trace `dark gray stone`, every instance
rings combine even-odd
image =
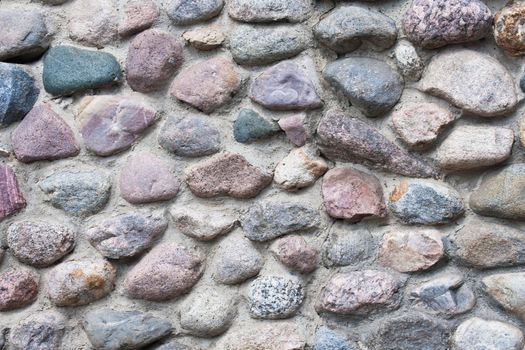
[[[270,276],[266,276],[258,278],[251,283],[249,292],[250,314],[253,318],[270,319],[282,319],[292,317],[299,309],[305,297],[305,294],[300,283],[282,277]]]
[[[27,73],[17,65],[4,63],[0,63],[0,127],[5,127],[24,118],[26,114],[30,111],[36,102],[39,94],[39,90],[35,85],[34,79]]]
[[[277,125],[268,121],[262,117],[256,112],[250,109],[242,109],[233,125],[233,129],[235,140],[242,143],[250,143],[258,140],[268,138],[280,130]]]
[[[167,12],[169,17],[175,25],[189,25],[208,20],[220,14],[224,4],[224,0],[172,0],[168,7]]]
[[[21,321],[11,329],[9,339],[13,350],[54,350],[63,348],[62,342],[66,329],[65,319],[60,314],[52,312],[38,312]]]
[[[322,326],[317,330],[313,350],[356,350],[358,349],[355,344],[351,344],[344,336],[328,328],[329,327]]]
[[[311,2],[308,0],[233,0],[229,2],[228,13],[233,19],[244,22],[274,22],[279,21],[300,22],[308,18],[311,7]]]
[[[344,223],[336,222],[332,227],[328,238],[323,245],[323,262],[326,267],[337,266],[345,266],[359,263],[370,257],[372,248],[373,237],[367,229],[356,229],[351,225]]]

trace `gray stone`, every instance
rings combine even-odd
[[[169,4],[167,10],[168,15],[174,24],[180,26],[194,24],[208,20],[219,15],[224,5],[224,0],[172,0]]]
[[[266,139],[277,133],[279,130],[278,126],[262,117],[256,112],[250,109],[242,109],[239,114],[233,125],[233,131],[235,140],[241,143],[250,143],[259,140]]]
[[[79,1],[73,2],[70,13],[69,26],[69,34],[70,38],[84,45],[93,46],[101,48],[117,39],[118,28],[116,12],[117,10],[117,1],[113,0],[90,0],[89,2]]]
[[[228,11],[229,14],[233,19],[244,22],[275,22],[279,21],[300,22],[308,18],[311,10],[311,3],[307,0],[234,0],[229,2]]]
[[[357,345],[351,343],[342,335],[325,326],[323,326],[316,330],[315,343],[313,349],[316,350],[358,350]]]
[[[466,320],[459,325],[451,339],[452,350],[492,349],[495,350],[519,350],[523,349],[524,343],[524,337],[522,331],[515,326],[504,322],[489,320],[485,320],[477,317],[473,317]]]
[[[5,127],[24,118],[31,110],[36,102],[40,91],[35,85],[35,81],[28,73],[17,65],[0,62],[0,127]]]
[[[525,320],[525,305],[523,301],[525,298],[525,273],[521,272],[516,272],[514,273],[503,273],[490,275],[482,279],[482,284],[486,293],[490,296],[504,309],[511,313],[515,314],[523,320]]]
[[[249,294],[249,306],[250,314],[253,318],[270,319],[282,319],[292,317],[299,309],[305,297],[302,285],[299,283],[282,277],[270,276],[264,276],[258,278],[251,283]]]
[[[213,263],[214,269],[213,277],[218,282],[224,284],[239,284],[252,277],[257,275],[262,268],[264,261],[263,257],[252,244],[251,242],[243,238],[229,237],[222,241],[215,254]]]
[[[173,341],[171,342],[150,348],[147,349],[152,350],[198,350],[201,348],[191,347],[175,341]]]
[[[405,40],[400,40],[394,49],[393,55],[396,60],[396,63],[402,74],[405,79],[409,81],[418,81],[421,77],[422,73],[424,69],[424,65],[423,61],[416,50],[414,46],[409,42]]]
[[[331,228],[329,235],[323,246],[323,259],[324,265],[328,267],[337,266],[345,266],[360,263],[370,257],[372,250],[373,237],[367,229],[355,229],[349,224],[341,222],[335,222]]]
[[[54,350],[63,348],[63,340],[66,330],[66,320],[60,314],[53,312],[46,311],[35,313],[21,321],[11,329],[9,339],[13,350]]]
[[[171,208],[170,213],[176,228],[185,235],[200,241],[207,241],[212,240],[219,236],[226,234],[233,230],[237,222],[237,218],[228,210],[215,208],[206,206],[198,207],[181,207],[175,206]]]
[[[291,150],[290,154],[280,161],[277,165],[274,172],[274,181],[277,186],[288,191],[296,191],[314,184],[328,169],[328,164],[321,158],[317,155],[317,151],[310,147],[302,147]]]

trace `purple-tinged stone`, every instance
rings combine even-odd
[[[38,292],[38,277],[35,277],[31,272],[24,270],[10,270],[0,275],[0,311],[6,311],[21,308],[30,304],[36,300]]]
[[[307,131],[304,124],[305,118],[305,114],[296,114],[289,117],[284,118],[279,120],[278,124],[283,131],[285,131],[286,135],[291,142],[295,145],[299,147],[305,145],[308,136]]]
[[[26,202],[21,191],[15,174],[10,167],[0,164],[0,220],[14,214],[22,209],[26,207]]]
[[[123,37],[129,36],[142,31],[152,26],[159,17],[159,10],[154,0],[132,0],[127,5],[125,9],[125,19],[119,24],[118,31],[119,35]]]

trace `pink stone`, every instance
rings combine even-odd
[[[22,270],[10,270],[0,275],[0,311],[7,311],[23,307],[30,304],[36,300],[38,292],[38,278],[28,271]]]
[[[10,167],[0,164],[0,220],[16,213],[26,207],[26,202],[21,191],[15,174]]]
[[[26,116],[14,131],[11,137],[14,154],[18,160],[27,163],[42,160],[53,160],[75,156],[79,154],[80,148],[70,127],[59,115],[52,110],[50,106],[44,103],[33,108]]]
[[[285,266],[304,274],[310,273],[316,269],[317,261],[317,251],[300,236],[296,235],[290,235],[278,240],[277,245],[277,257]]]
[[[120,36],[125,37],[142,31],[152,26],[158,18],[159,14],[158,8],[154,0],[132,0],[127,5],[125,9],[125,19],[119,24],[118,31]]]
[[[303,114],[297,114],[281,119],[280,119],[278,123],[282,130],[284,130],[289,140],[294,144],[299,147],[303,146],[306,142],[308,135],[306,129],[304,125],[305,115]]]

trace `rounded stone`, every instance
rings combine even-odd
[[[424,64],[422,59],[418,53],[415,47],[408,41],[404,40],[400,40],[395,47],[393,52],[396,63],[402,74],[405,79],[409,81],[418,81],[421,77],[422,73],[424,69]]]
[[[42,350],[61,349],[63,345],[63,339],[66,332],[66,321],[63,316],[55,312],[47,311],[43,311],[34,314],[22,320],[11,329],[9,340],[14,350],[27,350],[29,349]]]
[[[172,0],[168,6],[167,11],[169,17],[175,25],[181,26],[182,25],[189,25],[208,20],[219,15],[224,5],[224,0]]]
[[[285,21],[292,22],[300,22],[308,18],[311,10],[311,3],[307,0],[234,0],[229,2],[228,7],[228,13],[233,19],[244,22],[256,23]]]
[[[508,323],[492,320],[486,320],[476,317],[472,317],[462,322],[455,331],[451,341],[453,350],[489,349],[500,350],[521,350],[524,345],[524,337],[522,331],[515,326]]]
[[[21,120],[30,112],[37,100],[40,92],[36,86],[33,78],[23,69],[16,65],[0,62],[0,127],[5,127],[13,123]]]
[[[269,121],[262,117],[256,112],[250,109],[242,109],[239,114],[233,125],[233,130],[235,141],[242,143],[251,143],[259,140],[266,139],[278,132],[278,128],[274,123]]]
[[[285,132],[288,139],[296,146],[300,147],[305,145],[308,137],[308,133],[304,125],[306,117],[305,114],[296,114],[289,117],[282,118],[278,122],[280,128]]]
[[[509,1],[502,9],[495,14],[494,19],[494,37],[497,45],[513,56],[521,56],[525,54],[525,39],[523,35],[522,20],[523,16],[525,16],[525,4],[520,1]]]
[[[323,245],[323,263],[326,267],[345,266],[357,264],[369,258],[372,254],[372,250],[375,240],[367,229],[354,229],[353,226],[345,222],[335,222],[331,227],[329,235]]]
[[[504,273],[494,274],[484,277],[481,282],[485,292],[491,297],[505,310],[519,317],[522,321],[525,320],[525,305],[523,301],[525,297],[525,290],[523,286],[525,282],[525,273],[521,272],[512,272],[510,273]]]
[[[297,271],[303,274],[307,274],[313,272],[317,266],[317,253],[316,249],[307,243],[301,236],[295,235],[280,238],[276,243],[276,254],[279,261],[292,270]]]
[[[72,39],[85,45],[93,46],[101,48],[115,40],[117,38],[116,7],[116,2],[113,0],[90,0],[89,2],[77,1],[73,3],[70,13],[69,26],[69,34]]]
[[[159,16],[159,10],[154,0],[132,0],[127,3],[125,9],[125,18],[119,25],[118,30],[119,36],[126,37],[142,31],[152,26],[157,20]]]
[[[302,285],[299,283],[282,277],[270,276],[264,276],[258,278],[251,283],[249,292],[250,314],[253,318],[270,319],[282,319],[292,317],[299,309],[305,297]]]
[[[27,270],[16,270],[10,269],[0,275],[0,311],[8,311],[21,308],[31,304],[36,300],[39,290],[39,277],[35,275]]]
[[[264,261],[263,257],[252,244],[251,242],[243,238],[230,237],[222,241],[218,249],[215,254],[213,263],[214,269],[213,277],[219,283],[231,285],[241,283],[250,278],[257,275],[263,267]]]

